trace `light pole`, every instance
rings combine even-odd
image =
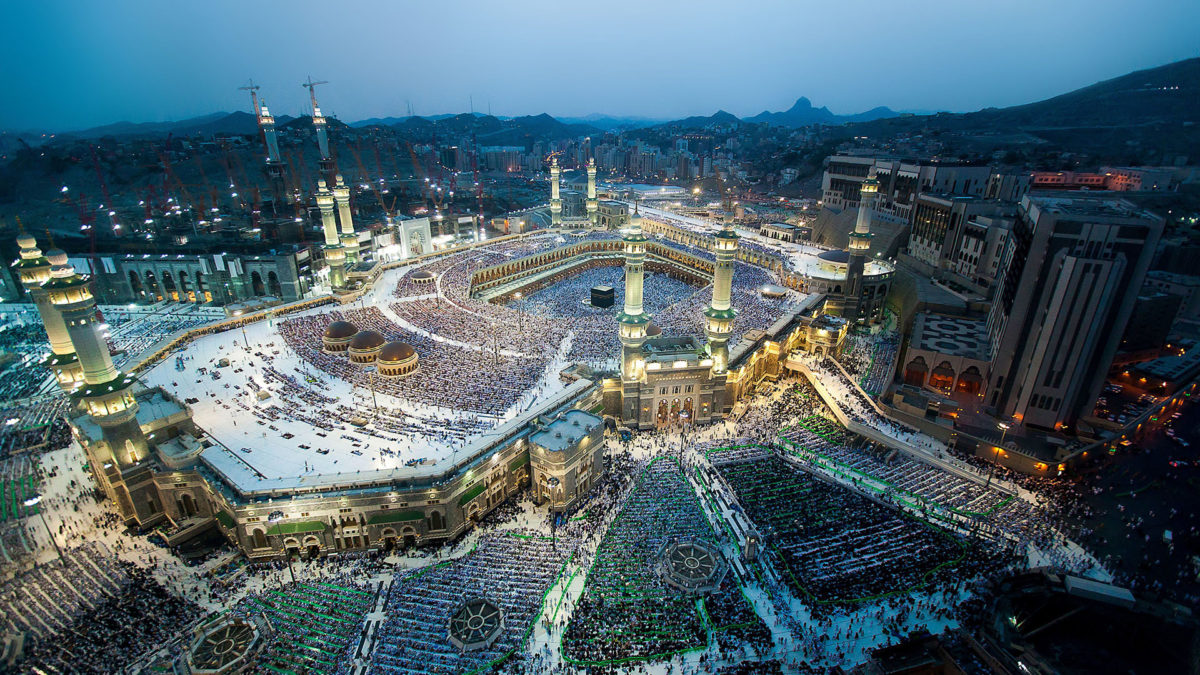
[[[371,391],[374,411],[377,418],[378,416],[378,408],[374,383],[374,376],[377,370],[376,366],[372,365],[364,367],[364,371],[368,374],[369,386]]]
[[[44,514],[44,510],[39,509],[38,513],[50,539],[56,551],[60,561],[65,563],[62,551],[54,535],[49,526]],[[23,503],[26,507],[33,507],[40,503],[43,497],[39,494],[26,499]]]
[[[1001,422],[996,425],[1002,432],[1000,444],[995,447],[993,461],[990,467],[987,479],[985,483],[985,489],[990,486],[990,482],[994,472],[995,467],[998,462],[998,457],[1005,439],[1007,430],[1011,427],[1008,423]]]
[[[518,321],[519,333],[522,339],[522,346],[524,341],[523,324],[523,309],[520,303],[522,296],[522,292],[516,292],[514,296],[518,304],[517,306],[518,312]]]

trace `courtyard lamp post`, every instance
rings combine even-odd
[[[38,511],[41,520],[61,562],[65,562],[63,559],[63,553],[54,535],[49,526],[44,514],[44,510],[40,509]],[[26,499],[23,503],[26,507],[34,507],[42,501],[43,495],[37,494]]]
[[[985,483],[985,489],[990,486],[990,483],[996,466],[998,462],[998,457],[1005,439],[1007,431],[1010,427],[1010,425],[1001,421],[997,426],[1002,432],[1000,444],[995,447],[993,461],[989,469],[987,480]]]
[[[378,369],[376,365],[365,366],[363,370],[368,374],[369,385],[372,397],[374,412],[377,419],[378,416],[378,407],[374,382],[374,376]]]

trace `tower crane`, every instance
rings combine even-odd
[[[119,236],[121,228],[117,215],[115,205],[112,201],[107,184],[103,176],[95,146],[89,144],[94,171],[101,189],[102,194],[104,201],[103,208],[107,211],[113,234]]]
[[[319,85],[328,84],[328,81],[313,81],[310,75],[305,83],[300,86],[308,89],[310,93],[310,98],[313,111],[319,109],[315,95],[315,87]]]

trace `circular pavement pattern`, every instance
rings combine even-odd
[[[229,667],[247,654],[257,639],[257,632],[253,626],[239,619],[223,622],[199,639],[192,648],[190,656],[192,670],[196,672],[226,672]]]
[[[667,545],[662,556],[661,569],[664,580],[673,587],[686,592],[697,593],[714,590],[719,585],[724,567],[719,553],[713,545],[701,540],[688,539],[672,542]]]
[[[451,616],[448,629],[450,642],[463,651],[469,651],[483,648],[491,645],[501,633],[504,624],[502,611],[489,601],[482,599],[474,599],[466,602]]]

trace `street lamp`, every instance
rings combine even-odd
[[[523,309],[519,302],[522,297],[522,292],[516,292],[514,296],[517,302],[519,331],[522,337],[522,342],[524,337],[523,330]]]
[[[38,513],[50,539],[56,551],[60,561],[65,563],[62,551],[54,535],[49,526],[44,514],[44,510],[39,509]],[[38,494],[28,498],[22,503],[27,507],[34,507],[42,501],[42,495]]]
[[[374,376],[377,370],[376,366],[373,365],[369,366],[365,366],[364,370],[368,375],[369,384],[372,396],[373,405],[376,418],[378,417],[378,409],[374,381]]]
[[[985,485],[985,489],[990,486],[990,482],[994,473],[995,466],[998,462],[998,457],[1005,439],[1007,431],[1011,426],[1007,423],[1001,422],[996,425],[1002,432],[1000,444],[995,447],[993,461],[989,469],[989,473]]]

